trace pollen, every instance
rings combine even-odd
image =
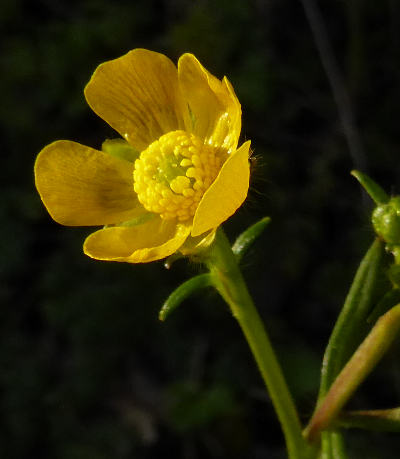
[[[182,131],[174,131],[162,136],[141,153],[139,159],[135,160],[134,177],[134,189],[142,205],[150,212],[158,213],[165,220],[176,219],[180,221],[186,221],[192,218],[203,195],[218,175],[222,161],[218,150],[214,147],[205,143],[195,135]]]

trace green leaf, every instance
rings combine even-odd
[[[359,386],[371,372],[387,351],[398,334],[400,327],[400,304],[398,304],[384,315],[380,317],[371,331],[361,344],[333,383],[325,397],[318,405],[316,410],[305,432],[306,437],[311,441],[315,441],[322,430],[329,429],[336,420],[341,410]]]
[[[365,329],[365,323],[376,295],[375,292],[380,281],[384,251],[384,243],[377,238],[373,243],[361,262],[354,279],[344,305],[331,335],[324,357],[321,375],[321,383],[318,401],[324,397],[345,363],[357,346]],[[337,459],[346,457],[343,443],[340,432],[322,432],[322,457],[329,459]]]
[[[400,432],[400,408],[392,408],[394,409],[377,410],[355,411],[342,413],[337,421],[337,424],[342,427],[349,428],[358,428],[375,431],[394,432]]]
[[[248,228],[241,234],[238,237],[232,247],[232,250],[236,257],[239,262],[243,256],[256,239],[260,236],[270,222],[271,221],[270,217],[264,217],[259,221]]]
[[[159,313],[159,320],[164,321],[169,316],[171,312],[175,310],[181,303],[191,295],[197,291],[213,285],[212,278],[209,273],[198,275],[190,279],[182,284],[175,290],[171,294],[164,303]]]
[[[359,182],[365,190],[377,205],[386,203],[389,201],[389,197],[385,191],[374,181],[370,177],[363,173],[354,169],[351,173]]]
[[[354,351],[362,338],[362,334],[365,330],[365,322],[371,310],[375,296],[375,292],[381,276],[384,251],[384,245],[382,241],[376,238],[361,262],[347,296],[342,310],[336,323],[330,338],[324,357],[323,369],[321,377],[320,398],[324,396],[349,357]]]

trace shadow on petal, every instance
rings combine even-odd
[[[146,212],[138,200],[133,188],[133,164],[99,151],[72,141],[56,141],[43,149],[37,157],[35,165],[35,182],[43,203],[54,220],[61,224],[71,226],[89,226],[113,224],[132,219]]]
[[[138,150],[142,151],[151,143],[167,132],[183,129],[185,125],[184,118],[189,116],[186,104],[184,103],[178,83],[177,70],[174,64],[167,57],[162,54],[143,49],[135,49],[121,57],[104,63],[97,68],[85,89],[85,95],[88,103],[94,112],[120,133],[125,140]]]

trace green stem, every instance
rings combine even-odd
[[[304,459],[310,457],[311,452],[302,435],[302,429],[296,409],[282,372],[260,317],[254,305],[247,288],[230,245],[224,233],[219,229],[207,263],[215,286],[223,298],[229,305],[234,316],[237,320],[246,338],[268,390],[275,409],[283,430],[290,459]]]
[[[322,453],[320,459],[343,459],[347,458],[344,442],[342,434],[338,431],[333,430],[328,432],[323,433],[321,441],[321,447]]]

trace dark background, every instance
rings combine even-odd
[[[357,266],[374,236],[369,222],[370,204],[349,172],[360,166],[391,192],[399,191],[400,168],[398,138],[400,114],[400,7],[397,1],[332,0],[319,2],[332,48],[350,97],[362,145],[350,154],[335,101],[301,2],[286,0],[226,0],[210,1],[2,0],[0,7],[1,44],[0,65],[1,202],[0,311],[0,458],[114,459],[285,458],[282,435],[263,385],[240,331],[224,303],[211,290],[190,299],[163,324],[156,317],[165,297],[199,268],[179,260],[168,272],[160,262],[140,266],[93,261],[82,253],[82,242],[92,229],[62,227],[50,220],[33,186],[33,163],[39,150],[55,139],[71,139],[99,149],[103,139],[118,136],[85,104],[83,89],[97,65],[139,46],[165,53],[175,61],[183,52],[193,52],[210,71],[219,77],[229,76],[243,107],[242,140],[251,139],[255,155],[249,199],[224,227],[232,240],[248,225],[269,214],[274,221],[242,262],[245,278],[268,328],[304,420],[311,414],[318,387],[320,363],[326,343]],[[399,405],[400,385],[399,348],[394,348],[360,390],[350,406],[358,408],[381,408]],[[389,459],[398,457],[400,438],[394,434],[373,434],[353,431],[346,434],[352,458]]]

